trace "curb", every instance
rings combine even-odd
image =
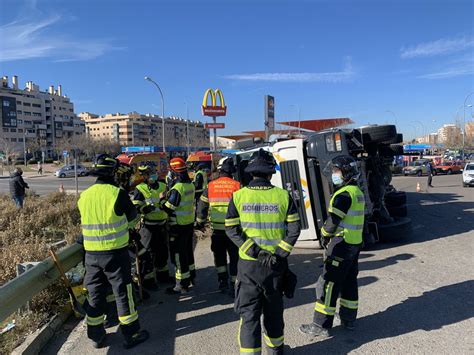
[[[38,354],[41,350],[50,340],[69,317],[72,313],[72,309],[70,305],[66,305],[61,313],[56,315],[46,324],[43,327],[32,334],[26,337],[25,341],[19,346],[12,351],[11,355],[33,355]]]

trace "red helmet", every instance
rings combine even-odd
[[[170,163],[170,168],[175,172],[179,172],[177,173],[183,172],[187,170],[187,167],[185,162],[182,158],[178,157],[171,159],[169,165]]]

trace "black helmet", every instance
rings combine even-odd
[[[221,172],[224,172],[228,174],[232,174],[236,172],[236,170],[233,159],[229,157],[225,157],[220,159],[218,164],[217,166],[217,170]]]
[[[254,174],[271,175],[276,172],[276,162],[273,156],[270,152],[264,150],[264,149],[260,148],[259,150],[253,153],[251,157],[248,165],[245,169],[245,172],[254,175]]]
[[[107,154],[101,154],[97,156],[95,161],[92,167],[91,175],[96,176],[113,177],[116,171],[119,166],[119,161],[113,158]]]
[[[151,174],[152,170],[152,168],[149,164],[143,163],[138,167],[138,172],[142,175],[147,174]]]
[[[127,188],[129,187],[130,179],[132,177],[133,173],[133,167],[132,167],[128,164],[120,162],[118,168],[116,169],[115,176],[117,184],[122,187]]]
[[[333,168],[337,168],[337,169],[341,170],[344,182],[346,183],[352,180],[357,180],[360,174],[357,164],[356,160],[350,156],[346,155],[342,155],[332,159],[330,163],[331,173]]]

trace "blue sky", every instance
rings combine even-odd
[[[473,2],[457,0],[343,1],[243,1],[61,0],[35,1],[1,0],[0,5],[0,75],[19,75],[21,86],[30,79],[44,88],[62,83],[64,92],[75,102],[76,112],[87,111],[99,113],[139,111],[161,113],[161,101],[155,88],[143,79],[147,74],[159,83],[164,93],[166,115],[185,116],[187,101],[191,119],[208,120],[199,113],[203,94],[208,87],[222,89],[228,108],[228,116],[218,120],[227,123],[223,133],[232,134],[247,130],[263,129],[263,95],[275,95],[277,121],[297,120],[299,107],[302,119],[350,117],[358,124],[397,122],[400,130],[409,136],[434,129],[443,124],[454,122],[457,110],[461,119],[465,97],[474,90],[474,63]],[[474,94],[467,102],[474,103]]]

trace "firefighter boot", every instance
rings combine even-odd
[[[123,345],[125,349],[129,349],[134,347],[139,344],[145,342],[149,337],[149,332],[145,330],[141,330],[131,336],[125,337],[125,341],[124,341]]]
[[[328,329],[323,328],[313,322],[313,323],[301,325],[299,329],[302,333],[314,336],[328,337],[329,333]]]

